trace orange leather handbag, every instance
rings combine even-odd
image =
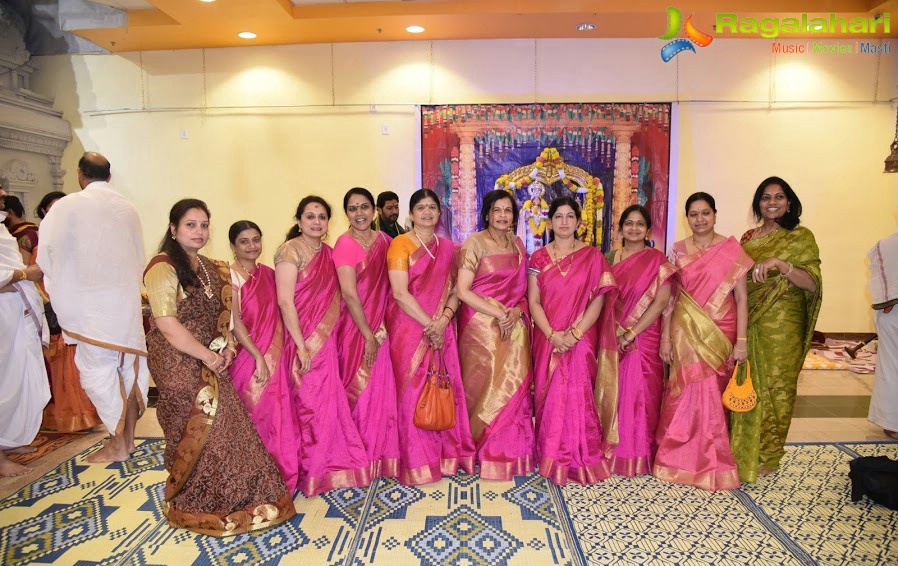
[[[431,357],[425,384],[415,408],[414,421],[415,426],[424,430],[437,431],[452,429],[456,423],[456,415],[455,402],[452,388],[441,350],[432,350]]]
[[[729,409],[730,411],[743,413],[750,411],[756,406],[757,400],[757,396],[752,383],[749,363],[747,360],[742,364],[738,364],[735,368],[732,376],[722,396],[722,402],[725,408]],[[745,378],[741,385],[738,383],[739,369],[744,367]]]

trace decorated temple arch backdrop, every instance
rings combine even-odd
[[[480,205],[484,194],[497,187],[513,192],[521,209],[517,231],[531,253],[548,242],[548,203],[561,194],[573,195],[584,207],[580,238],[607,251],[620,245],[616,226],[619,215],[627,206],[638,203],[647,207],[652,216],[655,247],[664,251],[668,213],[671,104],[664,103],[582,103],[573,104],[439,105],[421,107],[422,145],[422,186],[436,190],[444,204],[442,227],[457,243],[481,228]]]

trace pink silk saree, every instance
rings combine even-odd
[[[677,269],[675,293],[676,301],[671,318],[671,338],[673,350],[673,361],[663,401],[657,436],[658,447],[652,474],[662,480],[689,485],[708,490],[737,489],[740,483],[729,439],[726,413],[721,401],[721,396],[734,367],[729,357],[736,339],[736,304],[732,290],[754,263],[735,239],[731,237],[705,250],[687,255],[684,241],[673,244],[672,251]]]
[[[613,474],[631,476],[651,473],[656,448],[655,435],[660,413],[664,374],[664,365],[659,354],[662,321],[660,317],[636,337],[633,347],[619,357],[619,399],[618,406],[619,444],[615,447],[611,465]],[[653,248],[648,248],[610,267],[620,293],[615,305],[616,318],[621,330],[635,325],[654,301],[662,285],[669,284],[669,278],[676,270],[663,253]]]
[[[255,361],[249,351],[240,348],[229,370],[233,384],[242,401],[262,440],[280,471],[290,493],[296,490],[298,478],[298,454],[300,439],[298,429],[294,420],[289,387],[289,375],[280,369],[285,332],[277,302],[274,269],[260,264],[250,273],[250,277],[235,291],[234,296],[239,299],[240,316],[253,342],[263,354],[271,378],[265,383],[258,383],[255,378]],[[232,269],[232,283],[236,282],[235,275]]]
[[[415,485],[437,482],[444,475],[453,475],[461,468],[470,474],[474,472],[475,449],[469,426],[460,369],[454,323],[450,323],[446,328],[442,350],[454,395],[457,419],[455,428],[443,431],[429,431],[417,428],[413,423],[415,407],[425,383],[427,369],[433,352],[421,324],[406,314],[396,302],[391,301],[387,309],[386,326],[390,341],[390,351],[397,387],[400,450],[399,481],[404,484]],[[430,247],[436,258],[431,258],[423,246],[418,247],[408,259],[408,289],[426,313],[432,316],[443,311],[455,279],[454,268],[456,245],[450,240],[439,237],[439,245]],[[401,245],[405,234],[395,237],[391,246]]]
[[[292,339],[286,339],[281,364],[289,377],[294,414],[301,433],[299,456],[299,488],[308,498],[336,488],[361,487],[370,484],[370,464],[365,447],[351,414],[347,397],[339,376],[339,364],[334,330],[340,313],[341,294],[330,247],[324,244],[312,260],[299,271],[296,284],[294,299],[302,334],[312,359],[310,371],[300,374],[295,344]],[[276,253],[274,262],[291,261],[290,257],[298,257],[294,243],[287,241]]]
[[[341,379],[347,395],[352,415],[364,442],[371,467],[371,477],[395,477],[398,473],[399,446],[396,388],[390,354],[390,343],[384,324],[386,309],[392,297],[387,272],[386,254],[390,239],[380,232],[375,232],[378,236],[363,261],[356,264],[357,291],[367,322],[381,344],[374,364],[370,367],[364,363],[365,339],[344,304],[336,329],[340,355]],[[362,247],[350,235],[342,235],[335,244],[338,250],[342,246]]]
[[[477,242],[466,243],[459,256],[459,268],[474,268],[475,275],[471,290],[493,304],[499,304],[506,308],[519,307],[525,312],[507,341],[501,339],[497,320],[464,304],[460,307],[458,321],[459,347],[470,426],[476,445],[481,478],[510,481],[514,475],[528,475],[534,471],[535,443],[533,422],[532,377],[530,337],[530,322],[527,301],[527,253],[519,237],[514,242],[516,250],[511,253],[484,255],[480,253],[485,248]],[[474,234],[471,239],[483,238],[482,234]]]
[[[562,354],[554,353],[552,345],[541,331],[534,331],[532,339],[537,441],[536,446],[540,473],[559,486],[571,481],[583,484],[596,483],[610,477],[609,458],[617,439],[617,349],[613,308],[617,293],[616,284],[606,261],[598,249],[586,247],[574,252],[570,262],[563,260],[559,264],[567,269],[565,275],[551,260],[545,247],[532,254],[529,273],[536,274],[543,308],[552,328],[558,330],[567,329],[581,317],[592,300],[599,295],[605,295],[602,313],[594,325],[583,330],[583,337],[572,349]]]

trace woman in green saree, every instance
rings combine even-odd
[[[802,210],[800,201],[788,183],[778,177],[769,177],[760,184],[753,198],[752,209],[756,220],[763,222],[760,226],[745,233],[742,239],[743,249],[755,262],[747,281],[749,313],[748,330],[748,357],[753,385],[758,397],[757,407],[746,413],[730,413],[731,446],[737,463],[740,479],[745,482],[755,482],[757,477],[776,472],[784,453],[784,445],[791,421],[799,373],[808,350],[821,304],[822,290],[819,251],[812,232],[799,224]]]

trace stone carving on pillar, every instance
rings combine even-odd
[[[455,213],[453,231],[453,237],[455,241],[461,242],[476,231],[477,221],[477,198],[475,152],[474,141],[475,131],[461,129],[458,133],[460,138],[459,175],[459,190],[453,195],[453,208]]]
[[[3,176],[9,178],[10,188],[24,195],[26,199],[35,201],[48,191],[61,190],[64,171],[60,166],[63,152],[72,138],[71,126],[62,116],[62,112],[53,109],[53,99],[30,90],[31,75],[38,69],[38,65],[31,57],[25,46],[24,37],[26,26],[18,13],[10,8],[5,0],[0,0],[0,114],[3,118],[0,128],[0,164],[5,164]]]

